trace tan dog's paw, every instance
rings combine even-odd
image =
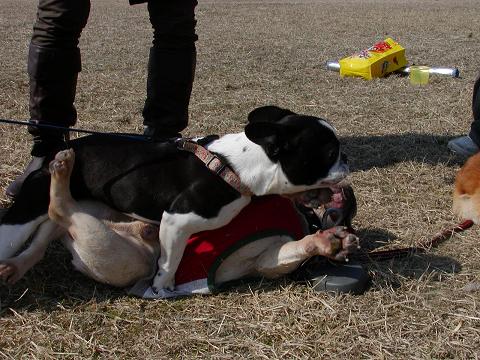
[[[346,227],[339,226],[323,231],[319,231],[311,235],[315,247],[313,255],[318,255],[327,257],[339,261],[344,261],[348,259],[348,255],[360,248],[359,239],[358,237],[350,233]]]
[[[75,155],[73,149],[69,149],[58,152],[56,155],[55,159],[50,162],[49,168],[52,178],[56,179],[56,180],[64,178],[69,177],[73,169],[75,159]]]
[[[0,279],[6,283],[10,285],[14,284],[23,277],[26,271],[21,269],[23,268],[18,265],[16,261],[11,259],[12,260],[7,260],[0,262]]]

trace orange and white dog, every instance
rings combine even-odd
[[[466,220],[471,220],[476,224],[480,224],[480,153],[477,154],[470,157],[457,174],[455,182],[455,188],[453,196],[453,210],[456,215]]]

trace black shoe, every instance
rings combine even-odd
[[[20,191],[23,184],[28,175],[37,170],[41,168],[46,157],[41,157],[33,156],[31,160],[27,166],[22,174],[17,177],[7,188],[5,193],[7,197],[14,198],[17,196]]]
[[[469,157],[479,152],[479,148],[473,140],[468,136],[464,136],[458,137],[453,139],[448,142],[447,147],[455,154],[460,155],[465,157]]]

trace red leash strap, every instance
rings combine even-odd
[[[470,228],[474,224],[472,220],[467,220],[462,223],[457,225],[452,228],[446,229],[438,233],[432,238],[426,241],[419,243],[417,246],[404,248],[380,251],[376,251],[365,253],[352,254],[351,258],[357,260],[375,260],[380,261],[387,260],[409,256],[417,253],[421,253],[433,247],[435,247],[443,241],[458,233],[462,232]]]

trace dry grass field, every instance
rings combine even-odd
[[[451,212],[451,193],[455,173],[464,160],[451,156],[445,146],[450,138],[467,133],[471,119],[471,90],[480,67],[480,3],[476,0],[362,0],[248,0],[201,0],[197,10],[198,64],[191,104],[191,123],[184,135],[195,135],[239,131],[254,107],[271,103],[300,112],[325,117],[336,126],[351,164],[351,181],[360,205],[354,224],[365,248],[405,246],[430,238],[433,234],[458,222]],[[365,263],[373,280],[370,290],[361,296],[323,294],[287,279],[247,283],[217,295],[165,301],[146,301],[126,296],[124,291],[100,285],[73,270],[67,253],[58,243],[49,250],[46,258],[13,287],[0,284],[0,358],[166,358],[237,358],[444,359],[480,358],[480,290],[473,290],[480,282],[480,228],[474,227],[424,254],[394,261]],[[103,131],[142,132],[141,113],[145,94],[146,64],[151,33],[145,6],[129,7],[126,0],[93,1],[90,22],[81,39],[83,62],[76,102],[79,115],[78,127]],[[27,119],[27,96],[26,53],[36,10],[36,0],[0,0],[0,118]],[[412,87],[407,78],[396,76],[370,81],[342,77],[324,69],[325,61],[340,58],[367,47],[389,35],[406,47],[409,63],[459,67],[461,79],[433,76],[428,86]],[[23,128],[0,125],[0,206],[9,206],[3,191],[28,162],[29,138]]]

